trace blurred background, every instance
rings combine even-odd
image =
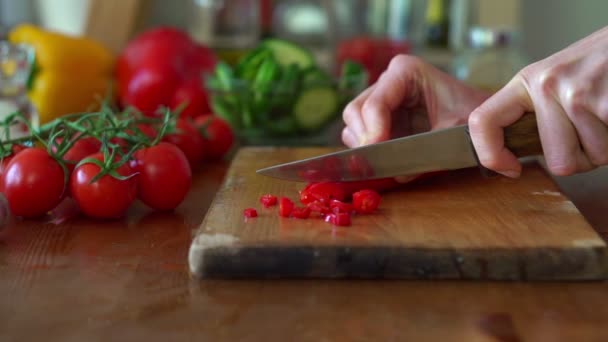
[[[362,64],[368,75],[368,83],[373,83],[394,55],[404,53],[420,56],[434,65],[473,85],[491,90],[497,90],[524,65],[548,56],[607,24],[608,1],[602,0],[385,0],[88,0],[0,0],[0,33],[4,38],[14,26],[24,22],[33,23],[47,29],[71,35],[92,37],[116,54],[120,54],[131,39],[142,32],[160,26],[171,26],[187,32],[193,40],[213,50],[220,60],[234,67],[264,39],[275,38],[291,42],[311,52],[317,66],[331,74],[338,74],[347,59]]]

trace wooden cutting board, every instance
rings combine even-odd
[[[319,219],[302,220],[278,217],[277,208],[263,209],[258,198],[267,193],[290,197],[295,200],[304,184],[278,180],[255,174],[256,169],[330,152],[330,149],[244,148],[237,153],[222,185],[191,245],[189,253],[189,263],[192,274],[198,277],[238,278],[243,277],[268,278],[284,277],[345,278],[470,279],[519,280],[587,280],[608,278],[607,245],[590,226],[570,200],[564,196],[538,163],[526,164],[522,177],[517,180],[502,177],[484,178],[476,168],[452,172],[402,187],[398,190],[384,194],[380,212],[372,215],[353,217],[353,225],[349,227],[334,227]],[[257,207],[260,217],[245,220],[242,211],[248,207]]]

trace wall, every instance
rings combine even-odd
[[[602,0],[523,0],[521,17],[525,38],[524,46],[530,57],[534,60],[541,59],[565,47],[604,26],[608,26],[608,1]]]

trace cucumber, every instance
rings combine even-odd
[[[262,42],[262,46],[267,48],[272,51],[274,56],[278,63],[285,67],[291,64],[296,64],[302,69],[308,68],[314,65],[315,63],[313,55],[306,49],[288,41],[277,39],[268,39]]]
[[[318,87],[304,90],[300,95],[296,101],[293,114],[300,128],[307,131],[312,131],[318,129],[333,118],[337,111],[339,102],[337,93],[332,87]]]
[[[304,86],[309,86],[330,85],[332,81],[331,76],[326,72],[320,68],[315,66],[304,71],[303,80]]]

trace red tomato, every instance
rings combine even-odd
[[[76,141],[68,151],[64,154],[63,159],[65,161],[69,171],[72,172],[76,164],[86,157],[87,157],[100,151],[101,147],[101,142],[93,137],[86,137],[80,139]]]
[[[208,103],[206,91],[203,87],[202,80],[199,78],[195,77],[184,82],[176,89],[171,102],[171,108],[175,110],[180,107],[185,106],[181,112],[179,117],[186,118],[195,118],[211,111]]]
[[[13,145],[12,150],[12,154],[9,155],[5,157],[0,160],[0,193],[3,193],[4,185],[3,186],[2,176],[6,167],[9,163],[14,157],[17,154],[25,149],[26,149],[26,147],[21,145]]]
[[[177,132],[166,135],[162,140],[175,145],[183,151],[191,166],[193,168],[202,162],[205,157],[206,151],[206,144],[201,135],[194,125],[185,119],[178,119],[176,127],[177,128]]]
[[[346,213],[331,213],[333,214],[328,214],[325,218],[325,222],[338,226],[350,226],[351,224],[351,218],[350,214]]]
[[[300,219],[306,219],[309,217],[311,213],[311,209],[308,207],[294,207],[291,213],[293,217]]]
[[[337,64],[339,67],[345,60],[352,60],[360,63],[365,67],[369,74],[370,78],[370,83],[374,83],[388,66],[393,57],[400,54],[408,54],[411,50],[411,44],[406,41],[397,41],[389,39],[378,39],[364,36],[360,36],[347,40],[343,41],[338,45],[336,54]]]
[[[288,198],[284,197],[281,197],[279,201],[279,216],[284,217],[290,217],[291,213],[294,208],[294,202]]]
[[[167,67],[160,67],[139,69],[130,79],[122,99],[125,105],[133,106],[144,114],[153,117],[160,116],[158,109],[162,106],[170,103],[173,93],[179,82],[179,79],[175,71]]]
[[[11,212],[17,216],[28,217],[37,217],[43,215],[57,206],[62,199],[66,187],[64,170],[56,160],[51,157],[45,149],[39,148],[28,148],[16,154],[8,164],[3,175],[4,193],[8,201]]]
[[[244,210],[244,214],[245,218],[254,218],[258,216],[257,210],[253,208],[248,208]]]
[[[137,151],[134,155],[135,162],[134,165],[135,171],[140,172],[137,177],[138,189],[138,198],[145,204],[154,209],[161,210],[171,210],[177,207],[185,198],[190,188],[192,176],[190,166],[183,152],[174,145],[162,142],[157,145]]]
[[[353,202],[354,208],[357,213],[366,214],[372,213],[376,211],[381,201],[380,195],[376,192],[372,190],[361,190],[353,194]]]
[[[261,195],[260,202],[263,206],[267,208],[276,205],[278,200],[276,196],[270,194],[266,194],[262,196]]]
[[[70,180],[70,190],[73,198],[75,199],[83,213],[91,217],[98,218],[116,218],[123,215],[134,201],[137,194],[137,180],[134,176],[126,180],[120,180],[115,178],[110,175],[105,175],[91,184],[92,179],[101,171],[100,167],[92,163],[86,163],[77,167],[72,174]],[[129,176],[133,174],[133,171],[129,165],[123,164],[115,171],[122,176]],[[105,160],[102,153],[98,153],[90,157],[101,161]]]
[[[211,115],[206,115],[195,119],[195,124],[200,131],[201,131],[206,142],[206,157],[210,160],[218,160],[225,156],[229,151],[233,145],[235,137],[231,128],[227,122],[217,116]]]
[[[137,127],[141,133],[147,137],[152,140],[156,138],[158,133],[156,129],[150,125],[141,123],[136,125],[138,126]]]
[[[331,209],[334,213],[351,213],[355,210],[353,204],[348,203],[337,200],[331,200],[329,205]]]

